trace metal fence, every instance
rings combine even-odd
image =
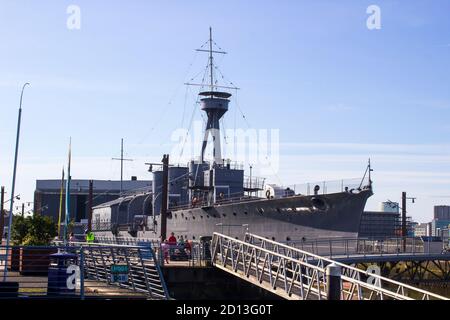
[[[363,178],[358,178],[337,180],[327,181],[321,181],[305,183],[295,184],[291,184],[284,187],[293,190],[297,194],[307,195],[311,195],[315,194],[315,188],[317,188],[317,194],[326,194],[337,193],[346,191],[351,192],[358,192],[366,186],[370,184],[367,176]]]
[[[424,242],[419,238],[405,238],[405,247],[404,245],[403,238],[389,238],[381,240],[376,240],[357,238],[332,238],[328,239],[319,239],[303,241],[300,240],[284,242],[285,244],[317,255],[329,257],[340,257],[361,256],[375,255],[379,256],[388,255],[401,255],[408,254],[417,255],[424,254],[425,252]]]
[[[144,247],[138,246],[104,245],[97,244],[73,243],[65,246],[60,243],[50,246],[17,246],[9,247],[8,262],[4,258],[7,250],[5,246],[0,247],[0,271],[3,276],[7,267],[7,276],[0,279],[0,298],[42,298],[49,299],[53,298],[76,299],[112,299],[116,298],[137,299],[169,299],[168,292],[153,250],[150,246]]]
[[[180,244],[170,244],[166,246],[162,245],[161,241],[156,239],[146,238],[114,237],[96,237],[96,243],[106,244],[129,245],[144,246],[149,245],[155,253],[157,263],[161,266],[173,264],[183,264],[192,267],[206,266],[210,265],[211,259],[211,240],[199,241],[189,241],[188,243]]]
[[[444,297],[371,273],[298,249],[251,234],[247,233],[244,242],[218,233],[214,233],[212,245],[212,261],[216,267],[224,270],[287,299],[298,299],[305,300],[310,299],[321,300],[327,298],[328,281],[326,268],[330,265],[340,267],[340,300],[410,300],[419,299],[428,300],[432,299],[443,300],[450,300]]]

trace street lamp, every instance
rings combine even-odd
[[[8,231],[6,247],[6,259],[5,257],[6,264],[8,260],[9,246],[11,235],[12,216],[14,200],[15,183],[16,177],[17,162],[18,154],[19,143],[20,131],[21,118],[22,108],[22,100],[25,87],[30,83],[25,83],[22,88],[20,99],[18,118],[17,131],[16,140],[15,153],[13,173],[12,187],[11,191],[10,208]],[[5,264],[4,272],[4,276],[3,281],[6,281],[7,273],[7,266]]]
[[[17,194],[14,198],[18,200],[20,200],[20,193],[18,196]],[[11,201],[11,199],[9,199],[5,201],[2,203],[5,204]]]

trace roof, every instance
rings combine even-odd
[[[115,205],[119,205],[120,203],[129,201],[137,197],[146,197],[152,194],[151,192],[144,192],[146,193],[142,193],[131,195],[126,195],[118,198],[114,200],[103,203],[93,207],[93,209],[100,208],[111,207]]]
[[[119,192],[121,183],[120,180],[93,180],[93,184],[94,192],[102,191]],[[122,183],[122,190],[127,191],[139,189],[150,189],[152,186],[152,180],[124,180]],[[61,179],[51,179],[49,180],[36,180],[36,190],[41,191],[55,191],[59,192],[61,185]],[[71,192],[87,192],[89,189],[89,180],[85,179],[71,179]]]

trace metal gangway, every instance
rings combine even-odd
[[[136,292],[142,292],[147,294],[154,299],[168,299],[169,297],[165,283],[154,252],[150,246],[146,247],[126,245],[111,245],[90,244],[83,246],[85,256],[85,268],[88,278],[110,283],[111,275],[111,265],[116,264],[123,264],[128,266],[129,270],[129,282],[115,285],[132,290]]]
[[[114,286],[134,292],[143,294],[147,296],[151,299],[169,299],[169,294],[155,253],[151,246],[107,244],[72,242],[68,248],[69,252],[73,252],[82,258],[82,269],[85,275],[85,279],[100,282],[107,286]],[[112,282],[111,265],[123,265],[128,267],[128,280],[124,283]]]
[[[323,300],[328,298],[329,280],[326,269],[331,266],[340,268],[340,300],[347,300],[449,300],[448,298],[399,282],[340,263],[327,258],[258,236],[247,232],[243,241],[218,233],[214,233],[212,243],[212,262],[214,266],[286,299],[295,300]]]

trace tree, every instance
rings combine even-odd
[[[13,216],[13,218],[11,230],[11,238],[14,245],[21,245],[23,242],[28,233],[29,228],[30,230],[29,220],[26,218],[22,216]]]
[[[13,221],[11,237],[16,245],[39,246],[39,245],[44,246],[50,244],[51,240],[57,235],[57,226],[50,217],[39,215],[34,215],[25,218],[20,216],[16,217]]]

